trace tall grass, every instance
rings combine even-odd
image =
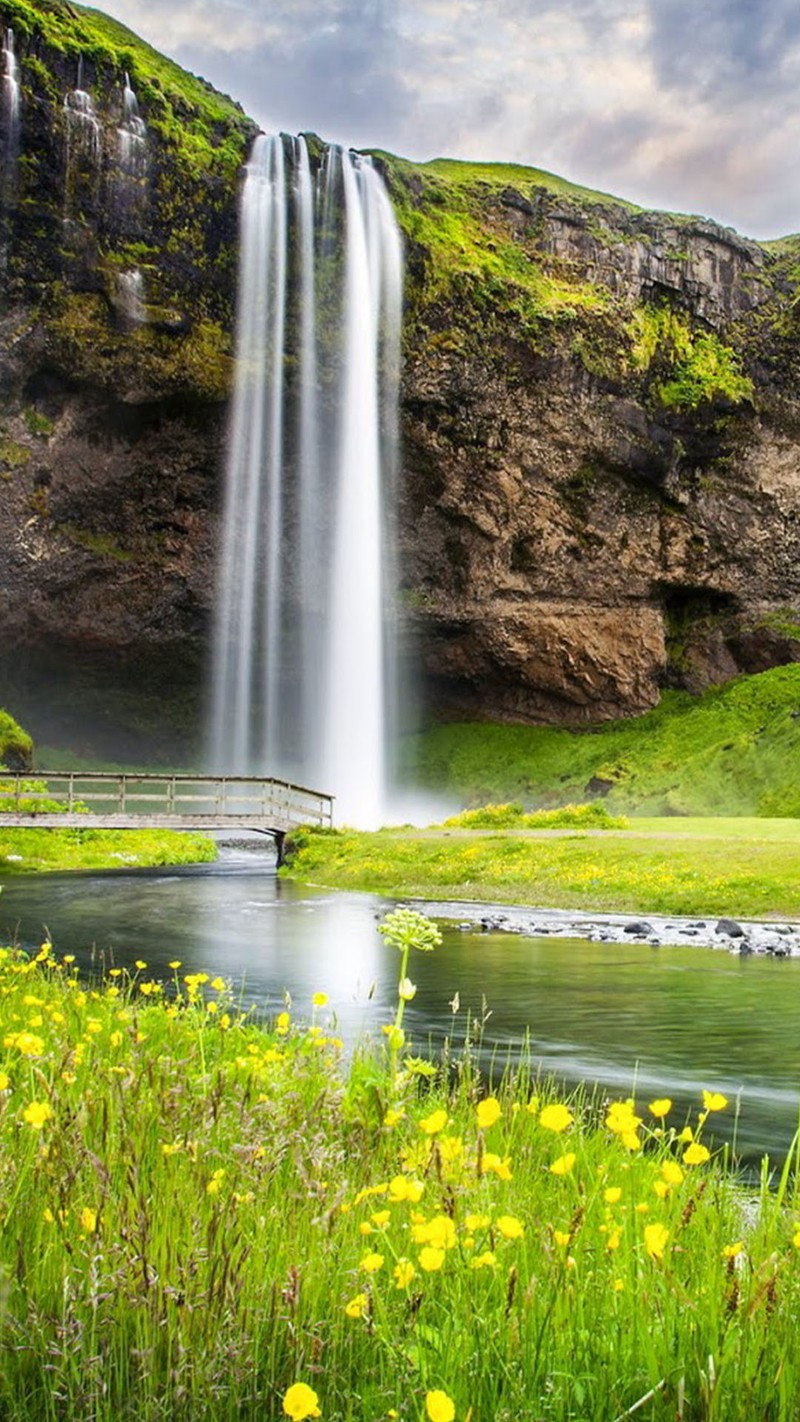
[[[156,983],[142,963],[89,987],[45,944],[33,960],[9,949],[0,953],[0,1200],[1,1339],[0,1416],[14,1422],[83,1422],[305,1418],[319,1413],[329,1422],[390,1418],[498,1422],[526,1419],[788,1419],[797,1415],[798,1375],[794,1334],[800,1301],[800,1209],[792,1156],[782,1177],[743,1192],[727,1159],[709,1157],[701,1141],[706,1117],[727,1104],[710,1090],[686,1133],[668,1102],[561,1101],[538,1086],[531,1062],[496,1083],[480,1082],[468,1056],[439,1065],[410,1056],[399,1013],[387,1026],[387,1045],[345,1064],[321,993],[301,1025],[286,1011],[265,1027],[241,1011],[224,980],[175,969],[172,984]],[[417,943],[436,946],[432,925],[402,910],[386,924],[408,1001]]]

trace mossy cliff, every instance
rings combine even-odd
[[[649,213],[533,169],[443,161],[420,165],[377,154],[405,236],[407,259],[401,524],[407,655],[422,667],[431,703],[449,713],[569,723],[633,714],[654,705],[664,684],[696,688],[800,657],[799,502],[800,238],[760,246],[704,219]],[[241,166],[256,126],[237,107],[98,12],[50,0],[0,0],[0,25],[13,28],[22,89],[19,157],[2,163],[0,225],[4,272],[0,328],[0,538],[3,544],[0,689],[43,739],[41,686],[46,687],[56,731],[86,716],[88,683],[100,679],[110,755],[136,753],[120,744],[121,695],[153,698],[138,720],[147,742],[169,689],[182,734],[196,728],[209,624],[235,295],[237,203]],[[132,178],[119,170],[118,139],[127,71],[147,127],[147,165]],[[100,125],[97,162],[75,143],[64,101],[78,81],[78,63]]]
[[[237,195],[241,167],[256,128],[238,105],[157,53],[120,24],[91,9],[46,1],[3,0],[0,25],[13,29],[21,90],[18,152],[11,152],[7,108],[0,119],[0,237],[3,271],[0,317],[0,535],[3,545],[2,682],[7,698],[19,687],[21,711],[41,705],[40,686],[49,687],[55,723],[68,724],[72,706],[79,721],[91,682],[127,683],[134,696],[145,682],[158,701],[167,686],[191,696],[200,678],[214,547],[214,510],[229,389],[237,256]],[[120,160],[120,141],[126,72],[146,126],[146,148],[130,172]],[[97,129],[71,117],[65,102],[79,82],[96,113]],[[112,731],[108,751],[123,753]]]
[[[451,712],[575,724],[648,709],[666,684],[698,690],[737,674],[800,658],[800,409],[799,238],[761,245],[705,219],[644,211],[533,169],[444,161],[415,165],[378,155],[406,236],[408,259],[405,382],[405,528],[413,531],[402,556],[407,601],[434,698]]]

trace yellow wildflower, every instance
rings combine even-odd
[[[389,1107],[386,1112],[382,1123],[387,1127],[392,1128],[401,1121],[405,1115],[405,1108],[401,1107],[399,1108]]]
[[[45,1047],[44,1040],[39,1036],[29,1031],[8,1034],[4,1040],[5,1047],[15,1047],[22,1055],[32,1057],[42,1055]]]
[[[394,1268],[393,1273],[397,1289],[406,1289],[415,1276],[416,1271],[411,1261],[403,1257],[398,1260]]]
[[[219,976],[217,976],[211,981],[210,985],[213,991],[221,992],[225,990],[227,986],[226,981]]]
[[[710,1092],[703,1089],[702,1096],[704,1108],[706,1112],[713,1112],[720,1111],[726,1108],[728,1104],[728,1099],[722,1094],[718,1092]]]
[[[391,1217],[391,1212],[387,1209],[371,1214],[371,1220],[377,1229],[383,1229],[388,1223]]]
[[[8,1089],[10,1085],[10,1077],[4,1072],[0,1072],[0,1091],[4,1091]]]
[[[446,1135],[442,1135],[439,1139],[438,1144],[440,1156],[443,1163],[452,1163],[457,1160],[463,1152],[463,1142],[461,1137]]]
[[[88,1235],[94,1234],[97,1226],[97,1215],[95,1211],[89,1207],[83,1207],[80,1212],[79,1217],[79,1223],[81,1231]]]
[[[368,1273],[374,1273],[378,1271],[382,1268],[384,1261],[384,1256],[375,1252],[369,1252],[360,1260],[358,1268],[362,1271]]]
[[[606,1241],[606,1247],[607,1251],[612,1252],[616,1251],[619,1247],[621,1239],[621,1230],[616,1228],[610,1232]]]
[[[344,1310],[347,1316],[354,1319],[359,1319],[365,1316],[368,1309],[368,1295],[364,1293],[360,1293],[351,1299],[345,1306]]]
[[[34,1129],[38,1130],[54,1115],[53,1110],[49,1103],[33,1101],[23,1109],[22,1114],[23,1120]]]
[[[649,1257],[655,1260],[662,1260],[669,1236],[669,1231],[664,1225],[657,1223],[646,1225],[644,1232],[645,1249]]]
[[[420,1267],[426,1272],[434,1272],[439,1270],[442,1266],[445,1260],[445,1250],[427,1245],[420,1250],[419,1259]]]
[[[280,1035],[285,1035],[288,1033],[290,1024],[290,1014],[285,1011],[277,1015],[275,1027],[276,1032]]]
[[[552,1162],[549,1168],[550,1172],[558,1176],[564,1176],[571,1172],[575,1164],[576,1156],[575,1152],[568,1152]]]
[[[444,1391],[437,1389],[426,1392],[426,1411],[429,1422],[454,1422],[455,1414],[455,1407],[453,1402]]]
[[[497,1262],[495,1254],[491,1251],[487,1250],[475,1257],[470,1262],[470,1269],[492,1268],[495,1267]]]
[[[295,1422],[305,1422],[305,1418],[318,1418],[321,1414],[318,1404],[318,1394],[304,1382],[297,1382],[290,1386],[283,1398],[283,1413]]]
[[[710,1158],[710,1153],[707,1147],[697,1142],[694,1142],[687,1146],[682,1158],[684,1163],[690,1166],[705,1164]]]
[[[481,1101],[477,1107],[477,1122],[480,1130],[487,1130],[499,1119],[502,1113],[500,1104],[495,1097],[491,1096]]]
[[[447,1124],[447,1112],[440,1108],[431,1113],[428,1117],[424,1118],[419,1122],[419,1126],[422,1131],[429,1135],[435,1135],[441,1132]]]
[[[670,1192],[671,1187],[664,1179],[656,1179],[653,1183],[653,1190],[659,1199],[665,1199]]]
[[[632,1100],[612,1102],[609,1106],[605,1120],[605,1125],[611,1132],[624,1138],[627,1135],[635,1134],[637,1127],[642,1124],[642,1119],[635,1114]]]
[[[480,1169],[481,1174],[495,1173],[500,1179],[508,1181],[513,1177],[510,1169],[510,1157],[503,1157],[491,1152],[485,1152],[481,1158]]]
[[[412,1230],[412,1237],[415,1243],[431,1245],[438,1249],[444,1250],[454,1247],[456,1240],[456,1231],[454,1221],[448,1216],[441,1214],[433,1217],[430,1221],[415,1224]]]
[[[665,1160],[660,1167],[660,1173],[665,1182],[671,1185],[676,1186],[681,1184],[685,1177],[684,1173],[680,1165],[675,1160]]]
[[[561,1133],[573,1123],[574,1117],[568,1106],[561,1104],[552,1104],[543,1108],[538,1116],[539,1125],[556,1133]]]
[[[570,1241],[570,1233],[555,1228],[553,1232],[553,1237],[556,1244],[562,1247],[564,1247],[568,1245]]]
[[[734,1243],[724,1246],[722,1250],[722,1257],[728,1259],[733,1259],[743,1252],[744,1247],[743,1242],[740,1240]],[[800,1246],[800,1231],[798,1231],[797,1239]]]
[[[615,1204],[621,1199],[622,1193],[621,1187],[609,1187],[604,1190],[603,1198],[605,1202],[609,1204]]]
[[[413,1204],[419,1202],[424,1191],[424,1184],[418,1180],[404,1176],[398,1175],[389,1182],[388,1191],[388,1198],[394,1203],[408,1202]]]
[[[501,1215],[496,1222],[496,1228],[503,1237],[509,1239],[514,1239],[521,1238],[524,1234],[524,1226],[520,1220],[514,1216],[510,1215]]]
[[[648,1109],[653,1116],[658,1119],[662,1119],[667,1116],[672,1108],[672,1100],[669,1098],[659,1098],[648,1104]]]
[[[489,1215],[484,1213],[471,1213],[466,1216],[465,1223],[466,1230],[470,1233],[474,1233],[486,1229],[491,1224],[491,1219]]]

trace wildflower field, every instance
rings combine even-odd
[[[690,1122],[677,1118],[671,1102],[562,1097],[537,1079],[532,1062],[494,1082],[480,1079],[468,1055],[434,1064],[413,1055],[402,1026],[405,1004],[414,997],[414,954],[439,946],[435,925],[409,910],[395,910],[380,928],[398,952],[398,1004],[380,1045],[345,1062],[322,993],[308,1004],[304,1024],[285,1010],[267,1025],[240,1010],[225,980],[172,965],[172,982],[156,982],[143,961],[91,984],[46,943],[33,958],[11,949],[0,950],[0,1330],[0,1418],[34,1422],[260,1419],[321,1417],[329,1422],[521,1422],[616,1419],[791,1419],[800,1411],[794,1332],[800,1306],[800,1201],[794,1175],[795,1147],[782,1171],[745,1188],[728,1160],[708,1149],[710,1117],[731,1107],[710,1082]]]

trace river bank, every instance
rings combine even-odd
[[[627,945],[645,943],[654,948],[683,944],[706,948],[723,949],[741,956],[753,954],[783,958],[800,957],[800,922],[787,923],[710,918],[698,919],[652,914],[645,919],[636,915],[585,913],[576,911],[537,909],[534,913],[524,907],[410,899],[413,905],[436,919],[453,921],[464,931],[474,932],[476,926],[484,933],[506,933],[538,938],[582,939],[596,943]]]
[[[0,815],[0,871],[4,875],[161,867],[210,862],[216,858],[217,846],[207,835],[165,830],[17,829],[3,827]]]
[[[697,819],[668,817],[631,820],[630,829],[599,831],[491,831],[384,829],[372,834],[350,830],[321,832],[301,831],[292,837],[289,864],[280,872],[302,883],[383,893],[395,898],[524,906],[605,915],[640,914],[701,919],[728,917],[767,922],[800,921],[800,820],[751,818]]]

